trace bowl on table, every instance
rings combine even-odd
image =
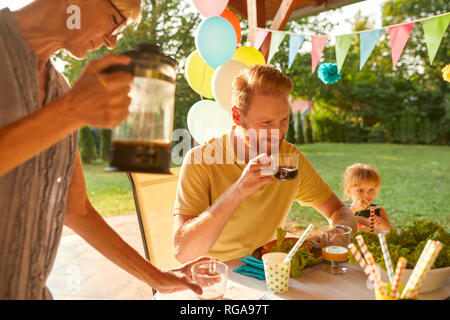
[[[434,291],[442,287],[447,280],[450,275],[450,267],[443,268],[438,268],[432,269],[427,272],[419,289],[419,293],[425,293]],[[406,284],[410,277],[414,269],[405,269],[402,278],[401,283]],[[382,281],[389,282],[387,272],[378,265]]]

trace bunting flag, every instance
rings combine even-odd
[[[268,30],[264,29],[256,29],[255,33],[254,42],[254,48],[258,50],[259,50],[261,46],[266,38],[269,32]]]
[[[341,71],[350,47],[354,38],[358,33],[360,38],[360,71],[364,67],[373,51],[382,33],[387,29],[390,41],[393,70],[395,70],[399,60],[404,50],[414,26],[417,22],[422,22],[423,26],[425,40],[429,56],[430,64],[432,64],[450,22],[450,12],[420,19],[411,22],[389,26],[384,26],[375,30],[359,31],[344,35],[340,35],[336,36],[336,51],[337,71]],[[285,36],[290,33],[288,68],[291,68],[294,60],[306,38],[311,39],[312,44],[311,57],[312,73],[314,74],[329,37],[328,35],[308,35],[260,28],[256,28],[252,46],[259,50],[269,34],[272,32],[267,63],[273,58]]]
[[[336,58],[338,71],[336,72],[340,73],[341,70],[350,46],[352,42],[356,35],[354,34],[346,34],[348,35],[337,36],[336,39],[336,44],[335,48],[336,54]]]
[[[290,35],[289,44],[289,51],[288,68],[290,69],[295,58],[297,54],[305,39],[305,36],[303,35],[292,34]]]
[[[268,56],[267,63],[269,63],[277,51],[281,43],[284,39],[286,35],[285,33],[279,32],[272,32],[271,40],[270,45],[269,55]]]
[[[314,35],[311,36],[312,48],[311,54],[312,68],[312,74],[314,74],[316,68],[325,46],[328,39],[328,36]]]
[[[411,31],[415,24],[415,22],[410,22],[412,23],[408,23],[395,26],[388,27],[389,36],[391,47],[392,60],[393,66],[393,70],[396,70],[396,66],[408,40]]]
[[[450,21],[450,14],[442,16],[437,17],[427,20],[423,21],[424,35],[428,51],[430,61],[430,65],[432,64],[442,39],[444,35]]]
[[[363,67],[367,61],[376,44],[377,43],[379,38],[383,31],[383,29],[379,29],[377,30],[373,30],[359,33],[360,39],[360,69],[361,71]]]

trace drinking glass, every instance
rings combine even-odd
[[[271,161],[274,174],[277,179],[281,181],[286,181],[296,179],[298,175],[298,171],[299,153],[280,153],[271,155]]]
[[[347,272],[347,268],[343,267],[339,263],[345,262],[348,258],[348,245],[351,241],[351,234],[352,230],[349,226],[341,225],[328,225],[319,227],[320,241],[320,245],[324,259],[331,262],[331,264],[326,266],[326,271],[335,274],[343,274]]]
[[[202,289],[202,294],[197,296],[199,299],[204,300],[221,299],[225,292],[228,275],[228,266],[220,261],[207,261],[205,262],[199,262],[195,264],[191,267],[192,277],[195,283],[199,285]]]

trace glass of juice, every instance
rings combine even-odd
[[[341,225],[327,225],[325,226],[321,226],[319,231],[320,237],[320,245],[323,257],[325,260],[331,263],[325,267],[326,271],[335,274],[343,274],[347,272],[347,268],[343,267],[340,263],[347,261],[348,257],[348,245],[351,241],[351,234],[352,230],[349,226]]]

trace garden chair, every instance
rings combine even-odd
[[[144,248],[145,256],[152,264],[161,269],[171,269],[182,264],[175,259],[173,248],[173,216],[172,211],[175,200],[180,168],[170,168],[172,175],[160,174],[127,173],[129,178],[132,190]]]

